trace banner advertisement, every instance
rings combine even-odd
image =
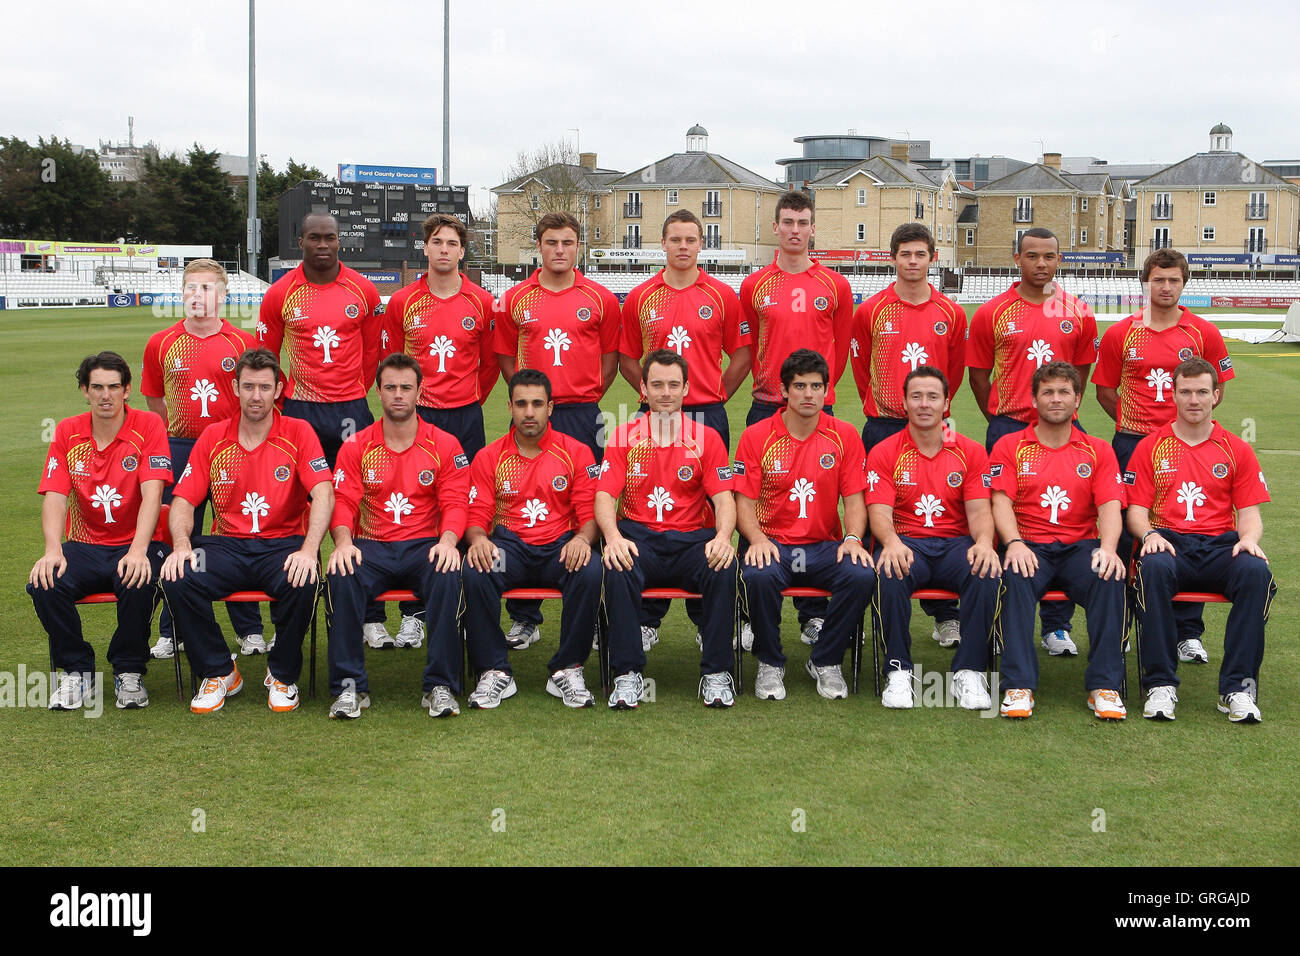
[[[810,257],[816,260],[830,262],[892,262],[889,250],[824,250],[816,249],[809,252]]]
[[[370,164],[339,164],[339,183],[390,183],[395,184],[412,183],[424,185],[437,185],[437,168],[425,167],[394,166]]]

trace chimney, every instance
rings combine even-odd
[[[893,159],[904,163],[909,162],[909,143],[895,141],[891,143],[891,155]]]
[[[579,162],[582,167],[593,172],[597,169],[597,154],[594,152],[584,152],[579,154]]]
[[[1043,154],[1042,160],[1042,164],[1050,168],[1059,172],[1062,164],[1062,154],[1058,152],[1049,152]]]

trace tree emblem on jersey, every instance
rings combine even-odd
[[[682,355],[683,349],[689,346],[692,341],[686,329],[681,326],[674,326],[667,338],[666,343],[666,347],[674,349],[679,356]]]
[[[854,358],[859,358],[860,344],[856,338],[851,338],[850,343],[850,350]]]
[[[477,485],[471,485],[468,496],[468,498],[471,504],[475,501],[478,495]]]
[[[456,352],[456,348],[452,340],[444,335],[438,335],[429,346],[429,354],[438,357],[438,372],[445,372],[445,360]]]
[[[1050,509],[1049,523],[1058,525],[1058,511],[1066,511],[1071,501],[1063,489],[1056,485],[1049,485],[1040,498],[1040,506]]]
[[[908,344],[904,349],[902,355],[902,362],[909,363],[913,371],[921,364],[927,361],[929,357],[925,349],[918,343],[913,342]]]
[[[393,523],[397,525],[401,525],[401,517],[413,511],[413,506],[408,498],[399,492],[393,492],[389,497],[384,507],[384,511],[390,511],[393,516]]]
[[[241,510],[243,514],[251,516],[252,520],[251,532],[256,534],[261,532],[259,518],[266,516],[269,512],[269,505],[266,499],[256,492],[249,492],[244,497]]]
[[[674,500],[662,486],[655,486],[652,491],[647,497],[647,506],[656,510],[656,523],[663,523],[663,511],[672,511],[674,506]]]
[[[561,351],[568,351],[572,343],[566,332],[559,329],[550,329],[544,340],[544,347],[554,352],[553,367],[559,367],[563,365],[560,356]]]
[[[381,331],[381,347],[386,349],[388,345],[389,335],[388,331],[386,329]]]
[[[874,491],[874,485],[880,481],[880,476],[873,469],[867,473],[867,479],[870,491]]]
[[[51,456],[46,469],[48,478],[57,468],[58,464],[56,456]]]
[[[112,508],[120,505],[123,499],[117,489],[107,484],[103,484],[96,487],[91,499],[92,507],[102,508],[105,515],[105,523],[116,523],[112,513]]]
[[[1177,497],[1177,502],[1186,504],[1186,510],[1185,521],[1190,522],[1195,520],[1193,510],[1195,506],[1204,504],[1207,499],[1201,487],[1193,482],[1187,480],[1181,484]]]
[[[799,502],[799,509],[798,518],[803,519],[807,518],[806,509],[807,503],[816,495],[816,489],[812,482],[805,478],[800,478],[794,482],[787,500]]]
[[[255,330],[258,338],[260,339],[264,339],[268,329],[267,325],[263,321],[259,320],[256,324]]]
[[[545,503],[541,499],[533,498],[528,500],[521,509],[521,515],[529,521],[526,527],[532,528],[539,521],[544,521],[549,514],[549,511]]]
[[[1054,354],[1049,344],[1044,340],[1037,338],[1027,350],[1028,357],[1036,362],[1036,368],[1041,368],[1044,363],[1053,359]]]
[[[1156,393],[1154,401],[1158,402],[1164,402],[1164,389],[1171,387],[1172,383],[1172,377],[1170,373],[1162,368],[1155,368],[1150,371],[1146,377],[1146,382],[1149,387],[1155,389]]]
[[[200,402],[201,406],[200,418],[209,418],[208,403],[218,397],[219,393],[214,384],[205,379],[199,379],[194,384],[190,393],[191,400]]]
[[[315,346],[322,348],[324,354],[323,359],[323,364],[332,364],[331,348],[340,345],[340,339],[337,333],[329,326],[322,326],[315,333],[312,341]]]
[[[944,513],[946,509],[940,500],[935,495],[925,494],[915,504],[914,513],[918,516],[924,516],[924,527],[933,528],[933,517]]]
[[[336,491],[341,485],[345,479],[345,471],[340,467],[335,470],[333,480]]]

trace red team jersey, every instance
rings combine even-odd
[[[374,285],[363,276],[340,263],[338,277],[328,284],[318,285],[307,280],[301,265],[275,282],[266,293],[261,304],[257,329],[259,341],[274,353],[281,354],[282,346],[287,350],[289,369],[284,397],[304,401],[331,403],[364,398],[373,382],[381,351],[382,325],[381,301]]]
[[[227,419],[239,412],[239,405],[233,382],[236,362],[242,353],[259,345],[251,334],[222,321],[220,328],[212,335],[201,338],[189,333],[182,321],[151,336],[144,351],[140,391],[146,397],[163,397],[166,401],[169,436],[185,439],[196,439],[209,424]]]
[[[530,278],[503,293],[497,325],[496,352],[514,356],[519,369],[534,368],[544,372],[551,381],[553,400],[558,404],[597,403],[603,395],[602,355],[618,352],[621,316],[617,298],[608,290],[574,270],[575,284],[562,292],[550,292],[539,283],[540,268]]]
[[[500,371],[495,348],[493,301],[491,294],[462,275],[460,291],[445,300],[432,294],[423,273],[418,279],[392,295],[384,310],[385,326],[381,335],[382,352],[404,352],[419,360],[424,377],[417,405],[433,408],[456,408],[485,402]]]
[[[528,544],[546,544],[554,541],[567,531],[576,531],[594,517],[594,497],[599,470],[589,449],[580,442],[548,426],[540,441],[541,453],[531,460],[519,452],[513,430],[487,446],[475,456],[471,469],[470,508],[468,525],[482,528],[490,533],[495,526],[503,526]]]
[[[726,402],[728,396],[723,392],[721,357],[724,351],[729,355],[750,343],[749,324],[741,318],[739,298],[729,286],[700,269],[696,282],[683,290],[674,289],[664,281],[665,270],[633,289],[623,303],[620,352],[636,360],[657,349],[672,349],[687,360],[690,405]]]
[[[853,297],[847,278],[815,262],[803,273],[788,273],[778,268],[775,259],[771,264],[745,278],[741,285],[740,296],[742,319],[748,323],[755,347],[753,358],[753,399],[770,404],[783,404],[780,389],[780,368],[785,359],[795,350],[808,348],[819,352],[829,364],[830,374],[825,404],[834,405],[834,386],[842,375],[847,359],[853,312]]]
[[[989,400],[991,413],[1028,421],[1033,417],[1031,378],[1039,366],[1052,361],[1064,361],[1077,366],[1091,365],[1097,358],[1099,344],[1095,316],[1087,304],[1065,292],[1056,283],[1054,296],[1042,304],[1031,304],[1019,295],[1017,281],[1008,291],[980,306],[971,320],[964,361],[968,367],[992,370],[993,386]]]
[[[464,532],[469,505],[470,463],[454,436],[426,422],[419,420],[415,444],[401,452],[394,452],[385,444],[382,419],[349,438],[341,447],[334,474],[336,497],[331,527],[348,526],[357,537],[385,541],[398,541],[437,536],[449,530],[459,538]]]
[[[274,421],[268,437],[251,452],[238,443],[239,415],[207,427],[197,441],[173,494],[198,507],[210,495],[213,505],[213,534],[238,538],[282,538],[306,533],[309,491],[319,483],[330,480],[331,472],[313,428],[305,421],[273,412]]]
[[[651,439],[648,417],[641,417],[618,428],[606,449],[597,490],[606,492],[618,501],[618,517],[632,520],[655,530],[692,531],[716,526],[711,496],[732,489],[732,474],[726,449],[716,431],[680,414],[681,430],[677,441],[669,446],[657,446]]]
[[[926,457],[918,448],[907,427],[879,443],[867,455],[866,503],[891,506],[894,526],[899,536],[951,538],[970,534],[965,505],[967,500],[989,499],[990,491],[985,483],[988,470],[988,457],[982,445],[963,435],[946,431],[941,450],[932,458]]]
[[[1040,443],[1031,428],[1007,435],[998,441],[989,457],[989,469],[993,491],[1003,491],[1011,498],[1020,534],[1026,541],[1071,543],[1099,537],[1097,518],[1099,506],[1110,501],[1125,503],[1124,489],[1114,452],[1109,443],[1073,428],[1070,441],[1060,449],[1050,449]]]
[[[745,429],[739,442],[734,469],[736,492],[756,501],[756,513],[762,532],[772,539],[788,546],[842,538],[839,510],[839,499],[863,491],[866,485],[864,448],[858,431],[846,422],[821,412],[816,430],[807,440],[794,439],[785,425],[783,414],[776,414]]]
[[[865,413],[869,417],[907,418],[903,403],[903,381],[908,373],[922,364],[942,369],[948,378],[950,396],[955,395],[964,376],[967,320],[964,309],[932,287],[930,300],[915,306],[899,298],[895,284],[864,301],[854,313],[849,347],[851,364]]]
[[[1215,364],[1220,382],[1236,377],[1222,335],[1213,324],[1183,308],[1176,324],[1158,332],[1145,327],[1141,312],[1113,324],[1102,336],[1099,357],[1091,380],[1097,385],[1118,391],[1118,430],[1147,435],[1177,417],[1173,399],[1173,371],[1182,360],[1197,356]]]
[[[52,492],[68,497],[66,536],[68,541],[109,546],[129,545],[133,541],[141,499],[140,484],[155,479],[171,483],[171,467],[166,429],[157,414],[126,407],[124,422],[115,439],[101,451],[93,436],[92,413],[88,412],[58,422],[38,491],[41,495]]]
[[[1166,528],[1179,533],[1215,536],[1235,530],[1235,510],[1271,501],[1264,476],[1252,447],[1216,422],[1209,438],[1196,445],[1188,445],[1174,434],[1172,424],[1163,426],[1142,440],[1134,452],[1124,479],[1131,486],[1128,494],[1129,504],[1149,508],[1152,527]]]

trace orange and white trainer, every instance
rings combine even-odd
[[[1032,716],[1034,704],[1034,695],[1032,690],[1026,689],[1010,689],[1005,694],[1000,709],[1002,716],[1013,718],[1028,718]]]
[[[1097,689],[1090,692],[1088,700],[1088,706],[1099,719],[1122,720],[1126,718],[1126,709],[1117,691],[1106,689]]]
[[[232,664],[232,671],[223,677],[204,679],[197,695],[191,700],[191,712],[198,714],[211,713],[221,709],[224,705],[226,698],[238,694],[243,688],[243,680],[236,666]]]
[[[285,684],[275,678],[268,672],[263,684],[268,688],[268,705],[273,712],[288,712],[298,708],[300,700],[297,684]]]

